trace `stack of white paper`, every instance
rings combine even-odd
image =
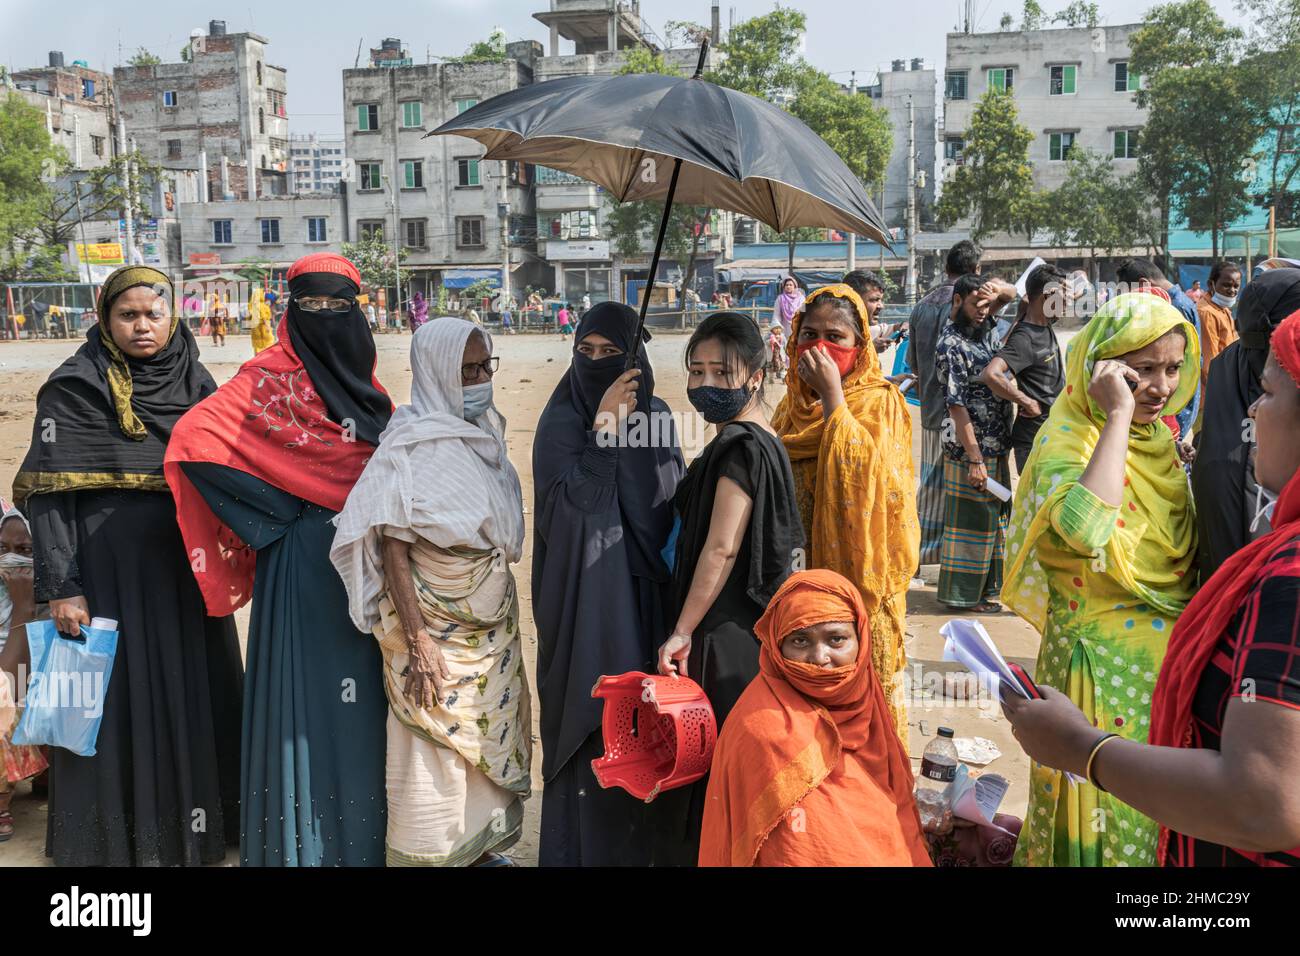
[[[963,619],[953,619],[941,627],[940,632],[946,639],[942,660],[961,663],[987,683],[991,684],[994,692],[1001,702],[1002,684],[1007,684],[1023,697],[1029,698],[980,622]]]

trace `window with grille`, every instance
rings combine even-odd
[[[1068,95],[1076,93],[1077,67],[1073,65],[1050,66],[1049,75],[1049,95]]]
[[[358,234],[363,241],[368,240],[383,240],[384,236],[384,224],[382,220],[358,221]]]
[[[325,217],[308,217],[307,222],[307,238],[308,242],[327,242],[327,221]]]
[[[213,230],[213,244],[218,244],[227,245],[232,244],[232,221],[228,219],[212,220]]]
[[[1011,91],[1014,84],[1014,68],[1010,67],[991,68],[987,72],[988,88],[1003,91]]]
[[[479,247],[484,245],[484,219],[480,217],[458,217],[457,222],[457,246],[462,247]]]
[[[1138,150],[1139,130],[1115,130],[1113,136],[1113,157],[1120,159],[1138,159]]]
[[[1049,159],[1053,161],[1061,161],[1069,158],[1069,154],[1074,144],[1075,132],[1060,132],[1049,134]]]
[[[359,183],[358,190],[377,190],[381,188],[381,164],[376,162],[357,163]]]
[[[404,220],[403,224],[405,233],[405,245],[409,247],[422,248],[426,246],[426,221],[421,219]]]
[[[261,240],[262,244],[280,244],[280,224],[279,219],[271,218],[265,218],[260,220],[261,230]]]
[[[950,71],[945,74],[945,97],[954,100],[967,100],[968,71],[962,70],[960,71]]]

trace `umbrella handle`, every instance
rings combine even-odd
[[[648,279],[641,298],[639,319],[635,335],[631,341],[625,371],[635,367],[640,348],[645,332],[646,317],[652,292],[654,288],[660,259],[682,163],[681,159],[676,159],[668,190],[652,257]]]
[[[682,163],[679,157],[675,162],[667,194],[652,258],[647,283],[642,295],[638,325],[628,353],[625,371],[635,368],[642,340],[645,333],[646,318],[651,295],[654,289],[657,272]],[[702,41],[696,70],[693,79],[701,77],[706,63],[710,40],[706,37]]]

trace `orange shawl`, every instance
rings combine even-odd
[[[911,420],[903,394],[884,378],[877,355],[866,334],[854,368],[843,381],[845,403],[825,422],[820,399],[799,377],[795,352],[802,320],[820,296],[831,295],[854,302],[862,329],[866,328],[865,305],[848,285],[832,285],[813,292],[795,321],[787,348],[790,360],[786,394],[773,416],[772,425],[781,437],[794,468],[815,467],[815,501],[812,526],[806,529],[811,550],[808,566],[835,570],[859,587],[869,612],[874,614],[890,596],[906,591],[919,562],[920,534],[915,502]]]
[[[729,715],[715,750],[707,791],[699,861],[700,866],[931,866],[912,792],[913,778],[907,752],[892,726],[884,694],[872,664],[867,613],[857,589],[835,572],[816,570],[793,574],[780,588],[754,630],[761,643],[759,676],[748,686]],[[779,652],[782,640],[793,631],[826,621],[852,621],[858,629],[860,644],[855,664],[828,669],[788,660]]]

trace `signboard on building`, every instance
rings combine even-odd
[[[121,243],[96,243],[88,244],[76,243],[76,251],[79,262],[86,264],[98,266],[115,266],[124,264],[123,247]]]
[[[551,260],[576,261],[606,261],[610,259],[610,242],[606,240],[575,240],[563,241],[547,240],[546,245],[546,259]]]
[[[946,251],[958,242],[970,239],[970,231],[947,231],[945,232],[918,232],[913,238],[913,247],[919,251]]]
[[[204,252],[200,253],[190,253],[188,257],[189,264],[193,266],[216,266],[221,264],[221,260],[220,253],[212,252]]]

